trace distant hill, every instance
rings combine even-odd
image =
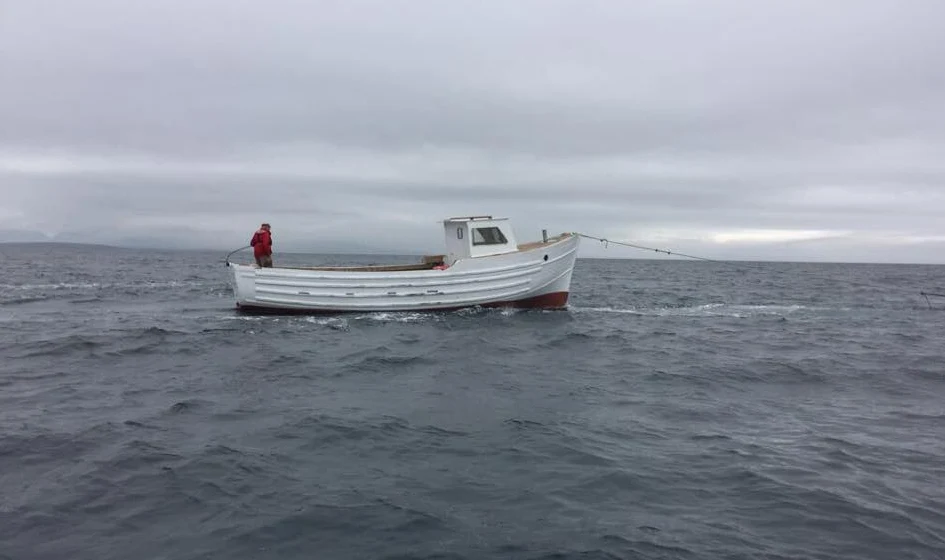
[[[51,238],[41,232],[24,230],[0,230],[0,243],[19,243],[42,242],[47,242],[51,241]]]
[[[123,235],[108,231],[66,231],[51,237],[36,231],[12,230],[0,230],[0,243],[43,243],[136,249],[191,250],[217,251],[223,253],[238,249],[241,243],[247,243],[241,238],[233,239],[230,245],[211,235],[202,232],[182,231],[166,232],[162,235]],[[393,248],[336,237],[319,238],[313,242],[303,238],[294,239],[285,237],[278,237],[275,248],[277,253],[363,255],[404,255],[437,254],[443,251],[433,249],[425,251],[419,248]]]

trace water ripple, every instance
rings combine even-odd
[[[236,313],[220,254],[54,247],[25,251],[0,246],[7,267],[0,289],[0,426],[0,558],[461,558],[830,559],[945,558],[945,423],[942,333],[945,314],[927,311],[901,295],[843,287],[850,278],[869,284],[932,285],[941,268],[766,263],[745,274],[703,264],[662,261],[579,260],[568,312],[475,309],[437,313],[370,313],[317,317],[244,316]]]

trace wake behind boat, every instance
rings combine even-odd
[[[558,309],[566,308],[580,236],[570,233],[523,244],[517,243],[509,219],[489,216],[452,217],[443,221],[446,254],[422,257],[421,262],[398,265],[301,267],[260,267],[256,265],[227,263],[233,270],[233,285],[238,309],[245,312],[268,313],[326,313],[360,311],[410,311],[449,310],[475,306]]]

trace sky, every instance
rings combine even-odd
[[[712,258],[821,261],[945,263],[945,2],[926,0],[664,0],[660,1],[452,0],[301,1],[191,0],[0,0],[0,241],[48,239],[121,245],[228,250],[243,246],[263,220],[272,224],[276,251],[429,253],[443,250],[442,218],[486,214],[511,218],[520,241],[571,231]],[[582,256],[651,257],[650,253],[585,241]]]

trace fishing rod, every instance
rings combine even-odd
[[[252,247],[252,245],[248,245],[243,247],[242,247],[233,251],[226,255],[225,260],[225,266],[229,266],[230,262],[229,261],[230,256],[231,256],[236,253],[245,249]]]

